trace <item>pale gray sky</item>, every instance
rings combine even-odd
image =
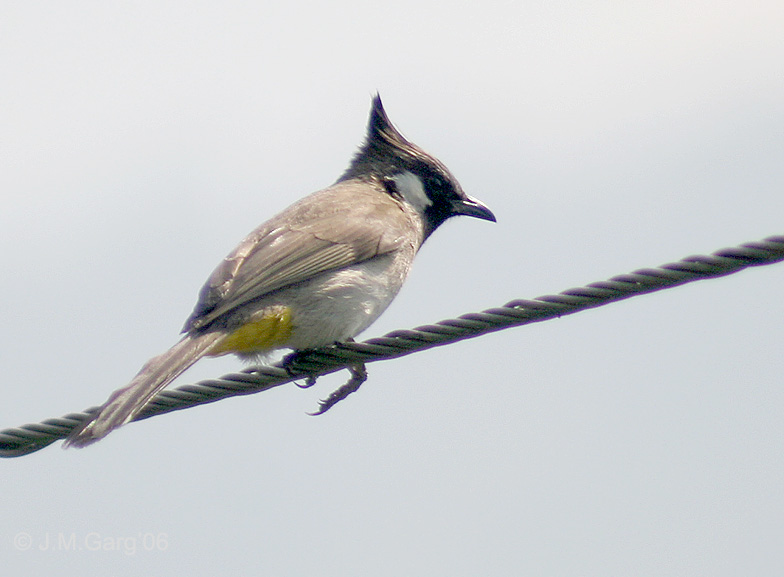
[[[0,429],[98,405],[151,357],[173,344],[201,285],[220,258],[252,228],[301,196],[334,182],[362,140],[371,94],[380,90],[389,114],[405,135],[443,160],[469,192],[493,208],[498,224],[456,218],[437,232],[420,254],[411,279],[390,309],[364,336],[373,336],[579,285],[784,232],[784,6],[779,2],[400,2],[389,3],[145,2],[5,2],[0,27],[0,256],[3,270],[0,343],[3,378]],[[370,379],[361,391],[319,419],[305,414],[346,377],[333,375],[306,392],[292,386],[132,424],[90,449],[61,451],[57,445],[23,458],[0,461],[3,486],[0,549],[8,575],[178,575],[332,576],[615,575],[781,575],[784,570],[784,386],[784,264],[634,299],[612,306],[370,366]],[[201,362],[179,384],[241,368],[236,360]]]

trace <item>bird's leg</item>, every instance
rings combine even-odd
[[[318,411],[308,414],[315,416],[323,414],[336,404],[344,399],[350,394],[358,390],[362,384],[367,380],[367,372],[364,363],[349,365],[348,368],[351,374],[351,378],[342,386],[331,394],[327,399],[320,401]]]

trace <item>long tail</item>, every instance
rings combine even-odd
[[[104,404],[94,418],[72,432],[64,442],[64,447],[84,447],[101,439],[117,428],[132,420],[151,399],[161,390],[208,352],[209,350],[223,335],[217,331],[193,336],[187,335],[166,352],[149,360],[127,386],[114,392]]]

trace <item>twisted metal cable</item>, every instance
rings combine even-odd
[[[533,300],[514,300],[503,306],[407,330],[399,330],[360,343],[350,342],[297,354],[285,369],[282,364],[252,367],[238,373],[162,391],[135,417],[134,421],[239,395],[253,394],[297,380],[332,373],[351,365],[395,358],[508,328],[546,320],[596,307],[635,296],[681,285],[689,282],[728,275],[749,267],[771,264],[784,260],[784,235],[721,250],[709,255],[692,256],[657,268],[646,268],[557,294],[539,297]],[[35,452],[68,435],[71,431],[98,411],[98,406],[81,412],[0,431],[0,457],[15,457]]]

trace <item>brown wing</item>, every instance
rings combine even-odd
[[[184,331],[201,328],[247,303],[281,288],[307,280],[326,271],[344,268],[395,250],[408,240],[421,244],[421,234],[413,238],[410,232],[412,222],[399,203],[386,194],[355,182],[342,182],[309,196],[293,205],[252,232],[218,266],[202,289],[193,313],[186,323]]]

